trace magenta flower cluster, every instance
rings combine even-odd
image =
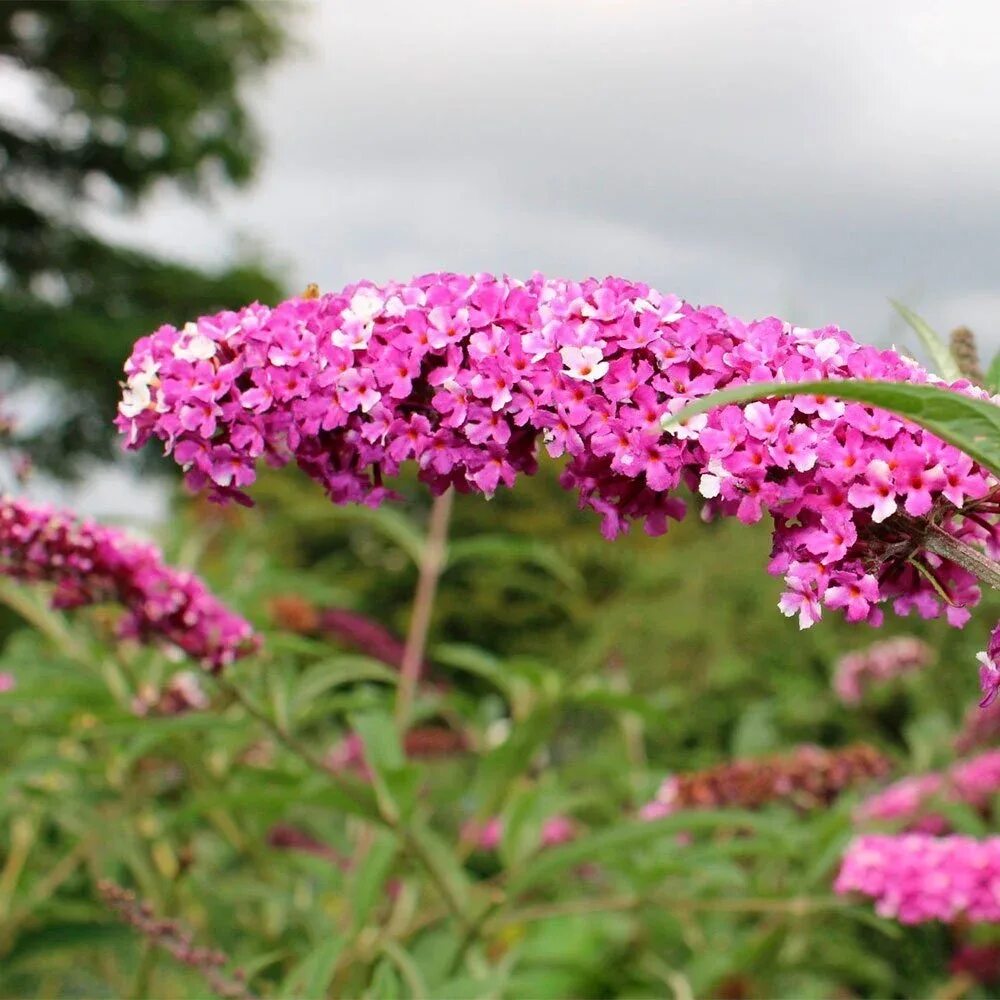
[[[837,894],[860,893],[875,900],[878,914],[908,924],[936,921],[952,923],[962,918],[971,922],[1000,922],[1000,835],[979,839],[959,835],[940,837],[919,833],[899,835],[869,835],[858,837],[848,846],[834,887]]]
[[[947,820],[942,816],[928,811],[927,807],[937,800],[960,802],[978,809],[986,809],[1000,789],[1000,750],[993,750],[955,764],[946,771],[907,776],[865,800],[859,808],[857,818],[861,821],[907,821],[908,828],[930,833],[942,833],[948,829]]]
[[[915,637],[899,637],[870,645],[865,649],[852,652],[841,658],[836,664],[833,682],[834,690],[841,701],[847,704],[859,704],[868,686],[879,684],[926,667],[932,661],[932,652],[928,645]]]
[[[435,494],[450,488],[489,495],[535,469],[538,438],[551,456],[568,458],[561,481],[602,517],[604,534],[612,539],[637,519],[655,536],[686,509],[674,491],[684,484],[705,498],[704,517],[726,514],[752,524],[769,512],[775,523],[771,570],[787,582],[779,608],[807,628],[825,608],[841,610],[850,621],[881,622],[881,603],[963,625],[980,593],[974,576],[957,565],[925,552],[920,570],[914,564],[914,520],[931,517],[965,543],[994,546],[993,516],[958,518],[957,510],[997,486],[970,458],[923,430],[870,407],[814,396],[727,406],[665,432],[661,421],[693,400],[723,388],[764,381],[861,378],[928,383],[934,377],[896,353],[862,345],[838,328],[803,329],[772,318],[745,323],[716,308],[699,308],[624,279],[572,281],[438,273],[386,285],[358,283],[339,292],[219,313],[178,328],[166,325],[138,342],[128,362],[117,424],[133,449],[155,436],[186,472],[187,483],[219,499],[245,502],[260,459],[279,466],[293,460],[324,487],[332,501],[376,504],[390,494],[384,481],[410,460]],[[1000,684],[992,652],[983,677]],[[967,381],[955,390],[985,395]]]
[[[196,575],[166,566],[156,547],[129,538],[121,531],[78,519],[72,514],[0,496],[0,574],[28,582],[47,582],[55,584],[52,603],[57,608],[69,608],[115,600],[127,610],[119,625],[121,636],[139,640],[162,642],[180,650],[215,671],[252,650],[256,642],[250,625],[215,598]]]

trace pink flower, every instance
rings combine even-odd
[[[15,689],[16,685],[16,680],[13,674],[9,672],[0,672],[0,694],[7,693]]]
[[[250,625],[221,604],[195,575],[167,567],[154,547],[130,539],[122,532],[77,519],[73,514],[0,497],[0,574],[28,582],[46,581],[55,584],[53,605],[66,608],[114,600],[125,606],[126,613],[119,626],[121,635],[143,641],[160,641],[176,647],[216,671],[254,649],[257,643]]]
[[[824,599],[826,606],[833,608],[845,608],[848,621],[862,621],[868,617],[871,604],[877,600],[879,591],[878,583],[874,576],[867,574],[853,579],[840,576],[834,578],[837,582],[827,588]]]
[[[845,703],[856,704],[860,702],[865,689],[871,684],[884,683],[891,679],[926,667],[933,660],[930,648],[917,638],[900,637],[871,645],[866,649],[848,654],[840,659],[836,665],[833,686],[839,698]]]
[[[938,837],[919,833],[898,835],[867,835],[856,838],[848,845],[833,889],[839,894],[858,893],[874,899],[879,916],[910,924],[937,921],[951,924],[960,919],[972,922],[997,923],[1000,918],[1000,837],[988,837],[980,840],[965,836]]]
[[[863,478],[851,485],[848,495],[849,504],[857,508],[873,508],[872,519],[875,523],[880,523],[896,512],[897,507],[893,480],[888,463],[882,459],[874,459],[867,465]]]

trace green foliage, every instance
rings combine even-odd
[[[41,595],[25,589],[39,633],[12,614],[0,619],[0,669],[13,671],[18,686],[0,700],[0,995],[203,996],[207,988],[194,972],[153,951],[102,908],[93,887],[104,876],[132,887],[162,915],[184,919],[201,942],[226,949],[259,996],[511,997],[721,995],[796,997],[929,995],[948,989],[952,934],[940,928],[901,928],[830,892],[860,791],[812,814],[779,804],[757,812],[711,810],[640,823],[635,815],[665,774],[811,741],[832,747],[863,738],[893,757],[898,773],[945,764],[956,727],[975,694],[974,650],[1000,603],[991,596],[964,632],[937,622],[887,623],[885,633],[915,633],[938,648],[938,663],[850,711],[833,700],[829,678],[836,655],[876,638],[868,630],[831,620],[801,634],[774,609],[779,585],[764,574],[768,541],[764,529],[687,520],[656,541],[635,535],[608,546],[589,514],[571,511],[548,463],[537,478],[491,503],[457,497],[450,560],[441,580],[429,650],[434,679],[420,688],[413,712],[418,723],[439,720],[465,734],[470,751],[437,760],[407,760],[394,721],[394,672],[326,635],[293,635],[271,618],[271,599],[292,592],[368,614],[396,632],[405,632],[423,539],[423,493],[408,480],[398,485],[405,503],[360,517],[333,507],[289,472],[264,478],[255,511],[181,505],[171,533],[219,590],[266,631],[265,651],[229,671],[222,689],[205,678],[211,709],[175,717],[135,717],[130,702],[141,684],[160,684],[176,667],[159,653],[114,643],[104,610],[65,616],[46,610]],[[361,736],[369,776],[325,773],[318,759],[349,731]],[[463,828],[496,815],[503,823],[497,851],[476,850]],[[543,847],[542,826],[557,813],[573,816],[578,836],[561,846]],[[306,848],[277,847],[277,827],[297,829]],[[958,827],[985,833],[981,817],[953,808]]]
[[[169,320],[180,322],[202,312],[279,294],[278,286],[262,267],[250,262],[208,272],[113,244],[80,223],[80,205],[111,204],[118,210],[132,210],[156,184],[173,183],[196,195],[221,184],[241,184],[250,179],[259,150],[239,86],[278,55],[284,43],[278,8],[243,0],[199,0],[183,4],[111,0],[14,0],[0,8],[0,52],[9,70],[28,81],[41,106],[27,114],[0,115],[0,341],[3,355],[28,372],[55,380],[65,391],[56,395],[59,420],[36,442],[35,456],[65,473],[67,451],[107,449],[122,362],[135,338]]]

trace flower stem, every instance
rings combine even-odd
[[[427,534],[419,565],[419,573],[410,622],[402,658],[395,708],[395,716],[398,728],[402,731],[408,724],[422,666],[438,582],[446,560],[448,531],[454,495],[453,490],[449,489],[434,499],[431,509]]]
[[[923,543],[925,549],[951,561],[967,570],[992,588],[1000,590],[1000,565],[979,548],[960,541],[939,525],[931,525],[924,536]]]

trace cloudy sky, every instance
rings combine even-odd
[[[840,323],[865,341],[906,341],[886,299],[900,297],[944,329],[963,321],[1000,344],[1000,57],[1000,4],[983,2],[743,0],[402,0],[316,1],[292,18],[297,50],[248,93],[268,150],[256,185],[198,209],[165,192],[153,199],[138,226],[110,220],[108,227],[186,258],[211,261],[254,249],[282,267],[293,288],[315,280],[328,289],[362,277],[382,279],[442,268],[575,276],[620,274],[749,316],[773,313],[806,324]]]

